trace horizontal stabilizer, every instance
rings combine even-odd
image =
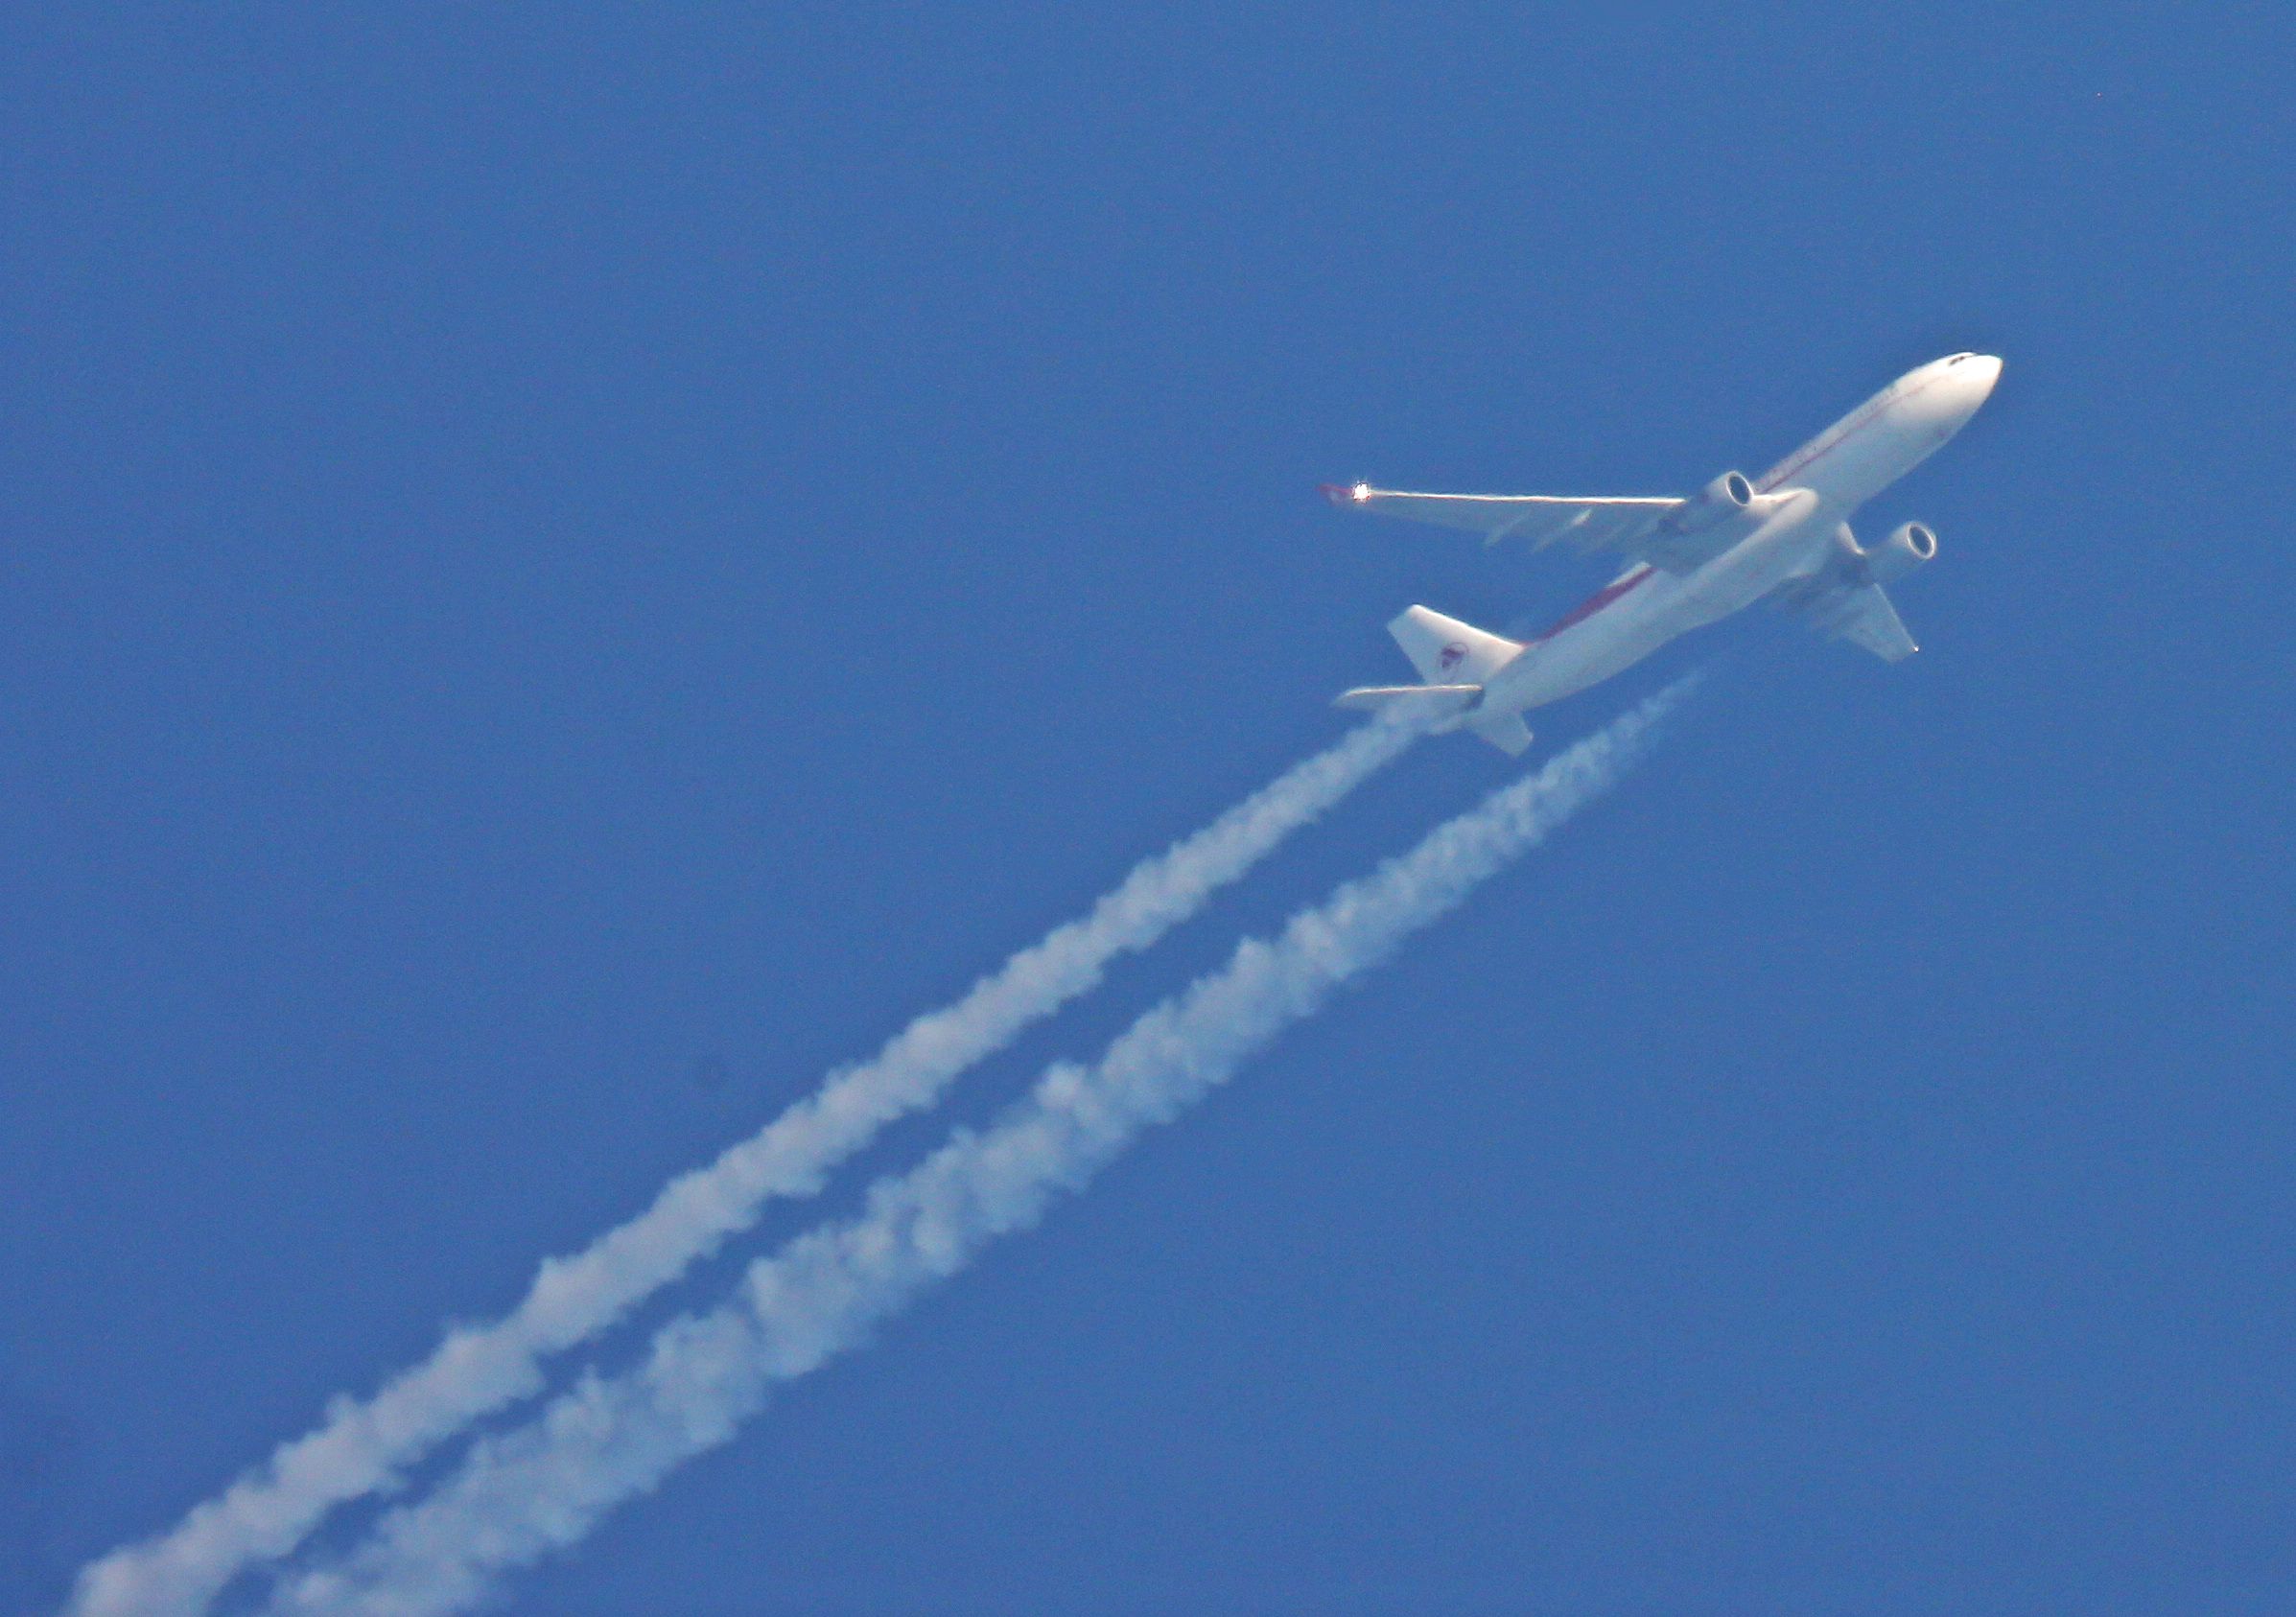
[[[1533,736],[1519,714],[1476,714],[1473,710],[1483,694],[1483,687],[1468,685],[1423,685],[1355,688],[1343,693],[1334,704],[1341,708],[1379,712],[1414,704],[1421,709],[1418,719],[1436,734],[1465,728],[1511,757],[1520,756],[1532,743]]]
[[[1534,737],[1519,711],[1503,715],[1489,714],[1469,719],[1465,727],[1511,758],[1518,757],[1530,747]]]
[[[1450,715],[1463,711],[1480,697],[1483,689],[1476,685],[1410,685],[1355,688],[1341,693],[1334,706],[1360,711],[1379,711],[1400,703],[1422,702],[1430,715]]]

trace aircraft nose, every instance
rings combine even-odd
[[[1933,400],[1938,427],[1949,435],[1959,429],[1986,403],[2000,377],[2003,362],[1995,356],[1964,352],[1943,363],[1945,385],[1923,396]]]
[[[1965,352],[1938,362],[1919,372],[1922,382],[1910,389],[1900,407],[1907,425],[1930,432],[1940,444],[1958,433],[1985,403],[1998,381],[2003,362],[1995,356]]]

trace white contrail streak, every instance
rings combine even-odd
[[[682,1462],[727,1441],[779,1382],[804,1373],[859,1340],[928,1283],[958,1272],[993,1238],[1033,1226],[1056,1191],[1076,1188],[1145,1127],[1170,1119],[1290,1024],[1313,1013],[1338,985],[1381,960],[1608,787],[1691,682],[1684,680],[1432,833],[1415,849],[1293,918],[1275,941],[1247,940],[1225,966],[1142,1016],[1089,1067],[1061,1063],[985,1134],[962,1130],[912,1172],[878,1182],[858,1217],[824,1226],[752,1265],[726,1303],[664,1326],[639,1367],[612,1379],[589,1372],[526,1427],[475,1442],[463,1465],[426,1499],[388,1513],[362,1549],[282,1585],[266,1617],[444,1617],[487,1599],[500,1576],[583,1538],[609,1510],[654,1488]]]
[[[82,1570],[69,1617],[194,1617],[247,1567],[290,1554],[337,1505],[394,1485],[402,1468],[480,1418],[542,1388],[541,1360],[592,1337],[755,1221],[768,1198],[815,1193],[829,1169],[865,1145],[886,1123],[930,1103],[960,1072],[1002,1046],[1028,1025],[1095,986],[1113,956],[1145,949],[1407,748],[1418,733],[1408,715],[1369,723],[1284,774],[1202,830],[1137,866],[1084,918],[1062,926],[976,983],[952,1005],[919,1017],[865,1063],[834,1071],[819,1090],[708,1165],[669,1182],[647,1209],[574,1254],[545,1260],[517,1309],[496,1323],[452,1327],[431,1358],[388,1382],[366,1402],[339,1397],[314,1431],[285,1444],[163,1536],[113,1552]]]

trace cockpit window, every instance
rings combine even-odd
[[[1972,357],[1972,354],[1964,352],[1952,356],[1948,362],[1949,365],[1956,365]]]

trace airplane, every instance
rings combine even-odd
[[[1416,703],[1432,731],[1467,730],[1513,757],[1532,744],[1524,712],[1576,693],[1636,664],[1677,637],[1769,597],[1819,629],[1895,664],[1918,649],[1883,589],[1935,556],[1937,536],[1918,521],[1902,524],[1878,545],[1861,548],[1847,521],[1864,502],[1900,479],[1956,434],[1990,396],[2002,371],[2000,358],[1965,352],[1933,361],[1899,378],[1756,480],[1729,470],[1691,497],[1570,497],[1413,493],[1358,483],[1321,486],[1336,505],[1479,533],[1488,547],[1517,539],[1535,551],[1558,542],[1627,558],[1626,570],[1536,640],[1516,642],[1415,604],[1387,625],[1423,683],[1350,689],[1336,705],[1368,711]]]

